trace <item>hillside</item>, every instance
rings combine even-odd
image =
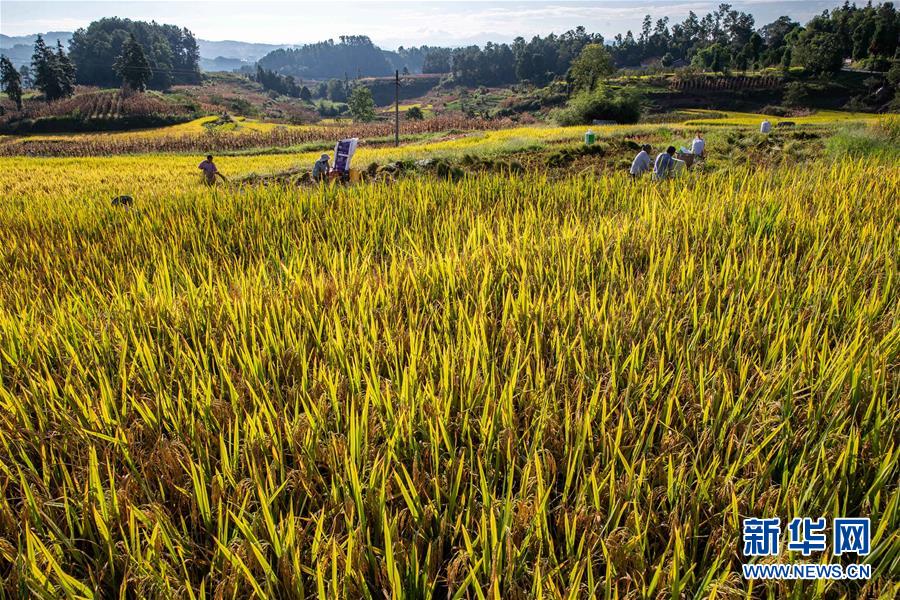
[[[257,43],[232,40],[217,41],[201,39],[196,39],[200,54],[200,68],[204,71],[236,71],[245,66],[251,66],[257,61],[276,51],[287,51],[305,47],[301,45]],[[20,36],[11,36],[0,34],[0,54],[7,56],[17,68],[30,63],[34,42],[40,34],[48,45],[55,46],[58,40],[67,48],[74,32],[58,31]],[[379,63],[379,68],[373,69],[363,68],[362,76],[388,75],[391,71],[407,69],[411,73],[421,73],[426,48],[420,48],[389,50],[377,48],[373,56]],[[296,66],[295,71],[312,70],[311,63],[305,62]],[[330,76],[343,77],[345,73],[341,72]],[[285,72],[289,74],[292,68],[286,68]],[[351,69],[352,74],[356,75],[356,69]]]
[[[241,66],[250,65],[260,58],[277,49],[295,47],[289,44],[282,45],[245,42],[231,40],[217,41],[198,39],[197,43],[200,51],[200,68],[205,71],[219,71],[238,70]],[[74,32],[66,31],[39,33],[21,36],[10,36],[0,33],[0,54],[7,56],[17,68],[30,63],[34,43],[40,34],[47,44],[53,46],[59,41],[67,48]]]

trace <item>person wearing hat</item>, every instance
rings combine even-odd
[[[329,160],[329,154],[322,154],[319,160],[315,162],[312,174],[313,179],[317,181],[324,180],[326,179],[330,169]]]

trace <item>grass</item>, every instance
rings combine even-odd
[[[876,157],[886,162],[900,160],[900,116],[886,116],[868,124],[856,123],[846,124],[827,140],[826,149],[834,157],[839,159],[846,156],[859,157]]]
[[[0,158],[0,478],[0,590],[17,597],[265,598],[896,597],[900,556],[898,466],[900,291],[898,284],[900,170],[876,157],[761,168],[743,165],[659,184],[634,183],[622,172],[549,180],[538,172],[511,177],[483,173],[454,182],[417,178],[353,187],[209,189],[196,181],[196,160],[190,156],[152,155],[73,159]],[[742,517],[870,516],[873,526],[871,582],[778,582],[752,586],[740,578]],[[492,151],[523,144],[564,142],[585,128],[500,131],[396,149],[360,149],[360,162],[447,152]],[[219,167],[230,173],[280,169],[305,156],[224,156]],[[127,212],[109,206],[109,196],[134,189],[137,205]],[[656,129],[610,128],[618,137]],[[784,550],[780,560],[805,560]]]

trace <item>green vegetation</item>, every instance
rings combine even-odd
[[[364,122],[369,122],[374,120],[376,116],[374,102],[371,91],[365,86],[355,86],[352,91],[349,98],[348,103],[349,110],[355,121]]]
[[[153,73],[147,85],[154,89],[168,89],[171,85],[200,83],[199,52],[195,37],[189,30],[172,25],[164,25],[114,17],[91,22],[88,27],[76,30],[69,45],[70,54],[77,71],[77,80],[79,84],[109,87],[118,85],[122,79],[113,66],[132,37],[141,46]]]
[[[269,70],[264,69],[261,65],[257,65],[255,80],[266,90],[296,98],[300,98],[304,87],[298,84],[294,77],[290,75],[284,76]],[[307,101],[312,97],[307,88]]]
[[[79,597],[420,597],[893,597],[900,517],[897,354],[900,349],[897,213],[900,172],[879,158],[738,164],[661,183],[632,182],[623,171],[549,177],[546,171],[466,174],[444,164],[441,177],[411,177],[355,186],[254,186],[209,188],[171,175],[197,166],[193,156],[149,155],[79,159],[0,158],[0,246],[7,261],[0,280],[0,438],[2,594],[40,598]],[[872,581],[781,582],[751,587],[739,577],[741,517],[868,516],[873,521]],[[444,144],[461,160],[484,144],[572,142],[573,130],[496,131]],[[233,175],[292,164],[290,156],[222,157],[220,168]],[[610,136],[678,136],[680,128],[604,128]],[[96,201],[133,188],[137,205],[127,212]],[[747,126],[736,125],[710,136],[710,151],[723,149],[725,135],[753,138]],[[359,150],[362,164],[403,154],[405,149]],[[898,124],[887,119],[876,128],[894,136]]]
[[[900,161],[900,117],[884,118],[877,123],[867,125],[857,124],[844,125],[836,134],[827,140],[826,147],[829,153],[838,160],[844,157],[875,157],[888,161]]]
[[[21,111],[22,107],[22,97],[23,91],[22,86],[21,75],[15,68],[10,60],[3,55],[0,59],[0,86],[7,95],[15,104],[17,110]]]
[[[598,81],[613,74],[615,70],[610,54],[603,45],[594,43],[586,45],[581,51],[578,57],[573,62],[570,69],[569,76],[576,90],[593,90]]]
[[[582,124],[589,124],[595,120],[601,120],[624,124],[637,123],[641,116],[641,99],[640,95],[626,88],[620,89],[613,89],[607,86],[601,86],[591,91],[584,91],[573,97],[566,107],[555,112],[553,116],[560,125],[567,126]]]
[[[113,69],[122,79],[123,85],[131,90],[143,92],[152,78],[153,73],[142,47],[137,41],[133,34],[130,34],[128,41],[122,46],[122,53],[116,59],[113,65]]]
[[[64,51],[60,42],[57,42],[57,49],[54,53],[44,42],[42,38],[38,36],[34,49],[32,60],[32,69],[34,73],[34,86],[41,91],[46,102],[67,98],[73,95],[75,90],[75,68],[70,58]]]

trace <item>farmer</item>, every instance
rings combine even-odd
[[[314,163],[312,174],[313,180],[320,181],[326,179],[330,169],[329,162],[329,154],[322,154],[319,160]]]
[[[207,155],[206,159],[199,164],[199,169],[203,171],[206,185],[214,185],[216,176],[220,177],[223,181],[227,181],[223,175],[219,173],[215,164],[214,164],[212,155]]]
[[[651,170],[651,164],[652,160],[649,154],[651,147],[648,143],[641,146],[641,151],[635,156],[630,169],[631,178],[637,179],[643,173]]]
[[[654,164],[653,180],[661,180],[666,178],[675,165],[674,155],[677,149],[673,146],[669,146],[666,151],[666,152],[658,154]]]
[[[703,156],[705,148],[705,140],[704,140],[701,132],[697,132],[691,146],[691,152],[695,157],[699,157]]]

